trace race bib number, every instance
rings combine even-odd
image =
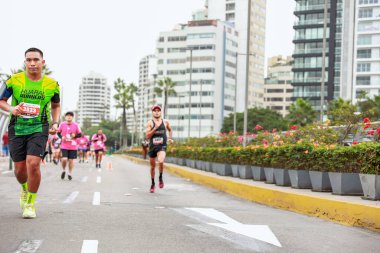
[[[66,134],[66,141],[71,141],[71,134]]]
[[[158,145],[163,144],[163,137],[155,137],[157,138],[153,138],[153,143],[154,145]]]
[[[103,142],[102,144],[102,141],[98,141],[95,143],[99,146],[102,146]]]
[[[76,141],[72,140],[71,143],[71,145],[76,146],[77,145]]]
[[[23,104],[21,107],[21,117],[26,118],[37,118],[40,113],[40,105],[36,104],[24,103]]]

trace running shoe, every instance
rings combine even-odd
[[[72,176],[70,175],[68,175],[68,179],[71,180],[72,180]]]
[[[160,179],[159,182],[159,188],[164,188],[164,183],[162,179]]]
[[[23,191],[22,189],[20,196],[20,206],[22,210],[24,210],[24,206],[25,206],[27,199],[27,191]]]
[[[24,208],[23,212],[22,217],[26,219],[36,218],[36,214],[34,204],[30,204],[26,203],[24,206]]]
[[[155,186],[153,183],[150,188],[150,193],[154,193],[155,191]]]
[[[64,170],[61,175],[61,176],[62,181],[65,177],[66,172]]]

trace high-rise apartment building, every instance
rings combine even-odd
[[[248,10],[249,0],[207,0],[206,4],[209,19],[218,19],[232,24],[239,35],[238,64],[238,97],[244,98],[246,81],[246,64],[247,54],[249,54],[248,79],[248,107],[263,107],[264,80],[265,48],[265,36],[266,14],[266,0],[250,0],[251,2],[250,16],[248,16]],[[247,38],[248,20],[250,20],[249,49],[247,53]],[[242,111],[244,108],[244,99],[240,99],[238,105],[238,111]]]
[[[85,119],[91,120],[91,125],[96,126],[104,119],[110,119],[111,93],[110,87],[107,84],[107,79],[98,73],[90,72],[89,75],[83,77],[82,82],[79,87],[79,97],[77,105],[77,110],[76,121],[82,126]]]
[[[237,33],[231,25],[215,20],[194,20],[185,25],[178,25],[174,30],[160,33],[157,43],[157,82],[165,77],[170,77],[176,84],[175,88],[177,95],[168,97],[167,115],[163,117],[169,119],[174,132],[173,137],[181,139],[192,137],[196,137],[219,133],[223,123],[224,118],[234,111],[235,100],[236,66],[236,53],[238,48]],[[156,97],[157,103],[163,105],[163,97]]]
[[[342,40],[351,38],[346,38],[347,34],[342,34],[343,6],[343,0],[335,0],[333,1],[327,0],[327,5],[328,13],[326,19],[327,24],[326,35],[326,53],[325,64],[322,63],[323,51],[324,17],[324,12],[325,0],[296,0],[296,9],[294,13],[298,19],[294,25],[295,33],[294,41],[295,49],[293,56],[294,60],[293,70],[293,75],[294,99],[299,98],[308,99],[316,110],[320,109],[321,98],[322,68],[325,73],[324,96],[325,98],[324,109],[328,101],[341,96],[341,89],[347,89],[341,85],[351,85],[349,84],[342,84],[341,80],[342,58]]]
[[[155,55],[149,55],[144,57],[140,60],[139,67],[138,101],[137,110],[137,120],[139,136],[140,139],[144,138],[144,134],[147,121],[149,119],[153,116],[152,115],[150,108],[156,103],[155,99],[156,95],[155,96],[154,90],[157,74],[157,59]],[[128,126],[132,128],[132,124]]]
[[[293,60],[290,56],[285,58],[280,55],[280,56],[271,57],[268,61],[268,71],[267,69],[268,76],[265,80],[264,89],[264,105],[265,107],[278,112],[283,116],[286,116],[288,113],[291,102],[292,104],[293,86],[291,85],[292,79],[292,68]]]
[[[375,95],[380,95],[380,0],[356,0],[355,13],[356,13],[355,24],[355,29],[354,58],[355,59],[353,69],[353,86],[352,99],[354,103],[363,91],[371,97]]]

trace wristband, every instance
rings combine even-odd
[[[14,109],[14,107],[10,106],[9,110],[10,114],[14,114],[12,113]]]

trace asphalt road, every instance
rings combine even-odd
[[[0,163],[0,253],[17,252],[59,253],[128,252],[180,252],[304,252],[380,252],[380,233],[337,224],[319,219],[268,207],[240,199],[210,188],[197,185],[185,179],[164,174],[165,188],[156,190],[154,194],[149,193],[150,179],[148,166],[135,164],[121,157],[106,157],[101,170],[96,169],[93,163],[80,164],[76,162],[72,181],[60,179],[61,167],[50,163],[42,167],[42,180],[36,203],[37,218],[29,220],[22,219],[19,204],[20,187],[12,173],[7,173],[7,163]],[[108,163],[112,163],[112,169],[107,169]]]

